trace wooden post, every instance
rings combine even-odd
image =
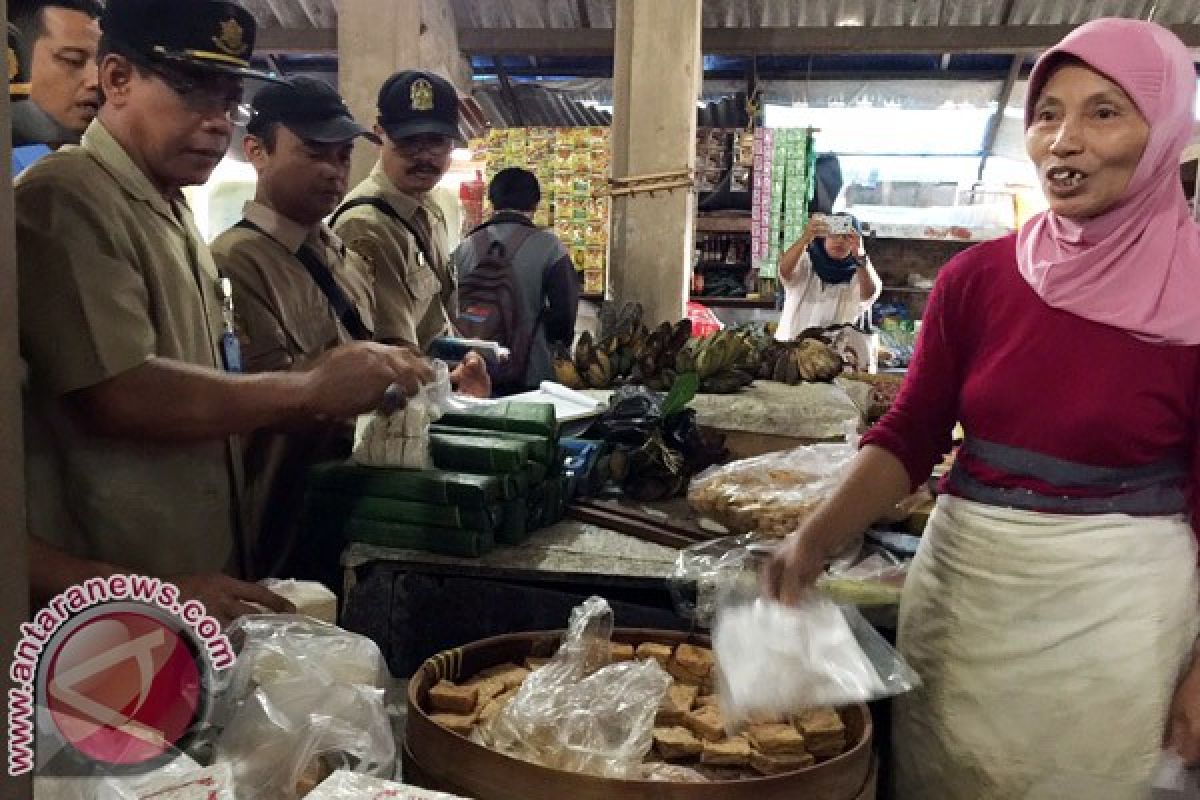
[[[338,25],[339,81],[340,91],[354,115],[363,125],[372,126],[376,120],[378,91],[386,79],[394,72],[405,69],[421,69],[437,73],[449,79],[462,94],[470,94],[471,76],[469,65],[459,52],[454,16],[448,0],[342,0],[339,9]],[[374,165],[378,157],[377,147],[361,140],[356,147],[350,181],[351,187],[363,179]]]
[[[9,669],[20,632],[19,625],[29,619],[28,543],[25,518],[24,466],[21,403],[21,366],[18,347],[16,262],[11,160],[11,110],[9,105],[6,74],[4,91],[0,96],[0,152],[3,162],[0,166],[0,374],[6,378],[0,382],[0,508],[3,518],[0,522],[0,551],[4,552],[4,578],[0,582],[0,664],[3,670],[4,699],[7,703],[12,684]],[[5,768],[0,774],[0,797],[26,800],[32,793],[30,776],[12,777]],[[0,0],[0,11],[7,17],[5,0]],[[4,741],[8,742],[7,720]]]
[[[701,0],[669,0],[653,3],[636,0],[617,0],[615,27],[614,100],[612,171],[613,178],[688,171],[694,167],[697,102],[702,79],[701,48]],[[638,301],[645,307],[645,318],[650,325],[683,318],[688,291],[696,209],[695,194],[688,189],[640,193],[613,198],[608,280],[611,298],[617,302]]]

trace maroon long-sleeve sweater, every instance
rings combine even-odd
[[[1123,331],[1045,305],[1019,273],[1015,257],[1015,235],[977,245],[957,255],[941,269],[926,310],[913,362],[893,407],[862,441],[885,448],[903,463],[914,486],[923,482],[951,445],[952,426],[960,420],[968,439],[1015,449],[1038,462],[1045,455],[1058,468],[1067,463],[1067,472],[1088,472],[1090,467],[1115,467],[1135,476],[1138,468],[1174,461],[1184,469],[1180,489],[1190,500],[1200,482],[1200,347],[1153,345]],[[959,475],[984,490],[1030,490],[1031,497],[1103,497],[1125,491],[1120,485],[1105,486],[1093,480],[1043,480],[1033,472],[998,468],[993,461],[963,451],[958,458]],[[940,489],[953,494],[965,494],[954,480],[944,479]],[[1072,510],[1049,505],[1038,510]]]

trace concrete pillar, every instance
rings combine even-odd
[[[4,512],[0,525],[0,551],[4,552],[4,577],[0,585],[0,661],[4,665],[1,686],[6,699],[13,686],[8,668],[20,633],[18,626],[29,618],[28,544],[25,519],[24,465],[20,387],[20,366],[17,323],[15,239],[11,166],[11,118],[7,87],[8,77],[6,71],[4,89],[0,96],[0,267],[0,374],[7,378],[0,382],[0,509]],[[32,792],[29,776],[12,777],[4,769],[0,774],[0,797],[26,800]],[[0,0],[0,14],[7,18],[5,0]]]
[[[617,0],[615,23],[614,114],[612,133],[612,174],[614,178],[678,171],[694,167],[697,106],[702,78],[701,45],[701,0],[667,0],[660,2]],[[648,324],[679,320],[685,312],[694,234],[695,195],[689,189],[613,198],[609,261],[609,295],[618,302],[635,301],[643,303]]]
[[[471,68],[458,49],[456,22],[449,0],[341,0],[338,17],[339,89],[356,118],[364,124],[373,125],[377,115],[376,102],[379,88],[390,75],[401,69],[423,69],[440,74],[455,84],[461,94],[469,94],[471,86]],[[361,141],[356,147],[351,176],[351,187],[367,175],[377,159],[377,149],[369,143]]]

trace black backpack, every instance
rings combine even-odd
[[[497,364],[492,373],[493,384],[500,390],[523,389],[534,333],[540,320],[527,320],[517,275],[513,267],[512,259],[537,229],[530,225],[521,225],[506,242],[493,240],[485,225],[468,235],[476,253],[481,253],[471,270],[460,277],[458,289],[459,310],[454,323],[461,336],[496,342],[510,350],[509,360]]]

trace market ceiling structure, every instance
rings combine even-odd
[[[996,112],[979,151],[987,158],[1002,130],[1004,109],[1021,98],[1020,84],[1038,52],[1058,41],[1075,25],[1103,15],[1150,19],[1170,27],[1191,47],[1200,49],[1200,0],[703,0],[703,50],[709,123],[738,122],[741,102],[720,102],[721,95],[763,89],[778,102],[807,101],[812,82],[869,82],[957,81],[985,86]],[[610,91],[616,0],[448,0],[456,20],[459,47],[471,63],[479,111],[495,126],[539,124],[605,124],[608,116],[574,101],[582,98],[602,103]],[[242,0],[262,25],[258,49],[270,66],[282,72],[336,72],[337,0]],[[931,86],[928,94],[946,93]]]

